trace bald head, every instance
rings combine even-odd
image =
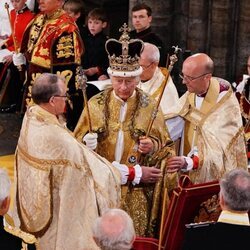
[[[107,249],[112,250],[117,249],[122,250],[131,249],[133,241],[135,237],[135,233],[132,220],[126,212],[120,209],[110,209],[95,221],[93,228],[93,236],[97,244],[103,249]]]
[[[183,79],[183,84],[185,84],[186,85],[189,92],[194,93],[198,95],[205,93],[208,89],[212,75],[214,66],[214,64],[211,58],[207,55],[203,53],[199,53],[193,55],[189,57],[184,61],[182,69]]]
[[[148,43],[144,43],[144,47],[140,57],[142,58],[140,59],[145,59],[151,62],[157,62],[159,63],[160,58],[160,54],[159,50],[154,44]]]
[[[199,70],[200,72],[207,73],[213,73],[214,65],[213,61],[212,60],[207,54],[203,53],[198,53],[189,57],[184,61],[183,66],[184,64],[186,65],[191,69],[196,71]]]

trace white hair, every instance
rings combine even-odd
[[[145,42],[144,44],[144,48],[142,52],[142,55],[146,55],[146,57],[149,61],[154,62],[159,62],[160,60],[160,53],[158,47],[153,44]]]
[[[132,248],[132,245],[135,238],[135,232],[132,219],[126,212],[120,209],[111,209],[106,211],[103,215],[95,220],[93,227],[93,236],[98,246],[103,250],[128,250]]]
[[[0,206],[4,200],[8,197],[10,196],[10,189],[11,183],[9,177],[5,169],[0,168]]]

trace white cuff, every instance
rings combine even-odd
[[[189,171],[193,169],[193,161],[191,157],[189,157],[183,156],[183,157],[185,160],[187,164],[187,167],[185,169],[181,169],[181,171],[185,172]]]
[[[135,177],[133,181],[132,182],[133,185],[139,184],[142,176],[142,170],[140,165],[138,164],[137,163],[134,167],[135,171]]]

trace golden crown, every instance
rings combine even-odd
[[[108,72],[110,75],[127,77],[141,75],[142,69],[139,64],[139,58],[144,46],[143,41],[139,39],[131,39],[130,41],[129,33],[131,30],[125,22],[122,27],[118,30],[123,33],[118,40],[112,38],[108,40],[105,45],[106,50],[108,54],[109,61],[110,67],[108,68]]]

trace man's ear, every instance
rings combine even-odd
[[[103,29],[107,27],[107,22],[104,22],[103,21],[102,26]]]
[[[54,96],[51,96],[49,100],[49,104],[52,106],[54,106]]]
[[[152,21],[152,16],[149,16],[149,23],[153,22]]]
[[[81,12],[79,12],[74,15],[74,16],[76,20],[81,16]]]
[[[206,75],[205,76],[206,79],[211,80],[212,76],[212,74],[210,73]]]
[[[10,203],[10,197],[6,197],[2,202],[0,208],[0,215],[2,216],[6,214],[8,212]]]
[[[225,205],[225,203],[223,195],[222,195],[220,191],[219,198],[219,203],[222,210],[224,209]]]

